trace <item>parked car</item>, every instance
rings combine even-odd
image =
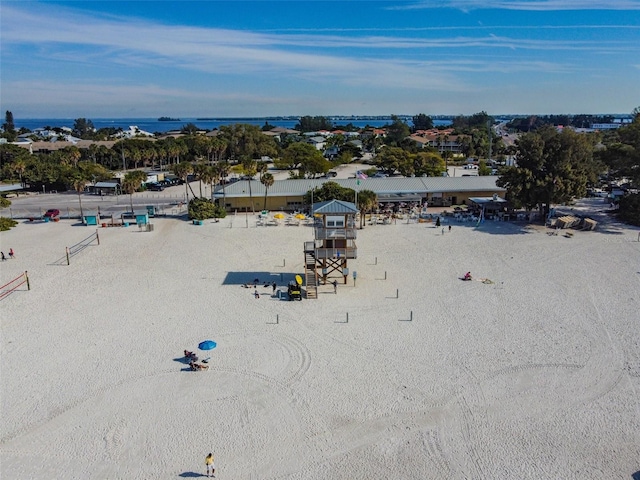
[[[337,172],[335,171],[328,171],[325,175],[326,178],[336,177],[337,176]]]
[[[154,191],[162,191],[165,189],[164,185],[163,185],[159,183],[149,183],[151,184],[147,184],[147,190]]]
[[[44,217],[53,218],[57,217],[60,215],[60,211],[57,209],[50,209],[45,212]]]

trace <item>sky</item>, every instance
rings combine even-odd
[[[530,114],[629,113],[640,104],[640,0],[478,0],[206,1],[93,1],[89,0],[59,1],[0,0],[0,112],[11,111],[15,118],[228,117],[367,115],[467,115],[483,111],[491,115]]]

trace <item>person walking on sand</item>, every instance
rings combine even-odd
[[[275,295],[276,290],[277,286],[276,282],[273,282],[272,285],[272,293]]]
[[[445,231],[444,227],[443,227],[441,232],[442,234],[443,236],[445,232]]]
[[[205,460],[206,470],[206,476],[209,477],[215,477],[214,473],[215,471],[214,457],[212,453],[209,453]]]
[[[8,254],[10,259],[14,259],[15,258],[14,255],[14,250],[11,248],[10,247]]]
[[[334,289],[334,294],[337,294],[337,280],[335,280],[332,282]]]
[[[448,227],[449,232],[451,232],[452,227],[450,224]]]
[[[6,256],[5,256],[4,252],[0,252],[1,256],[1,260],[4,261],[6,260]]]

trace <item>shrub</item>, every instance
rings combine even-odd
[[[9,207],[11,205],[11,201],[4,197],[0,197],[0,208],[4,209],[5,208]]]
[[[189,202],[188,213],[188,218],[191,220],[203,220],[211,218],[222,218],[226,217],[226,211],[225,209],[214,204],[211,200],[204,198],[194,198]]]
[[[18,224],[18,222],[12,219],[5,217],[0,217],[0,231],[5,231],[10,230],[10,229]]]
[[[619,206],[618,217],[628,223],[635,225],[640,225],[640,194],[630,194],[620,198]]]

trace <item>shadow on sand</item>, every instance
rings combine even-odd
[[[260,271],[247,271],[243,272],[228,272],[222,283],[224,285],[248,285],[252,287],[255,286],[260,289],[270,287],[274,281],[279,286],[285,286],[291,281],[295,280],[295,275],[302,275],[301,273],[289,272],[277,272],[279,273]]]

